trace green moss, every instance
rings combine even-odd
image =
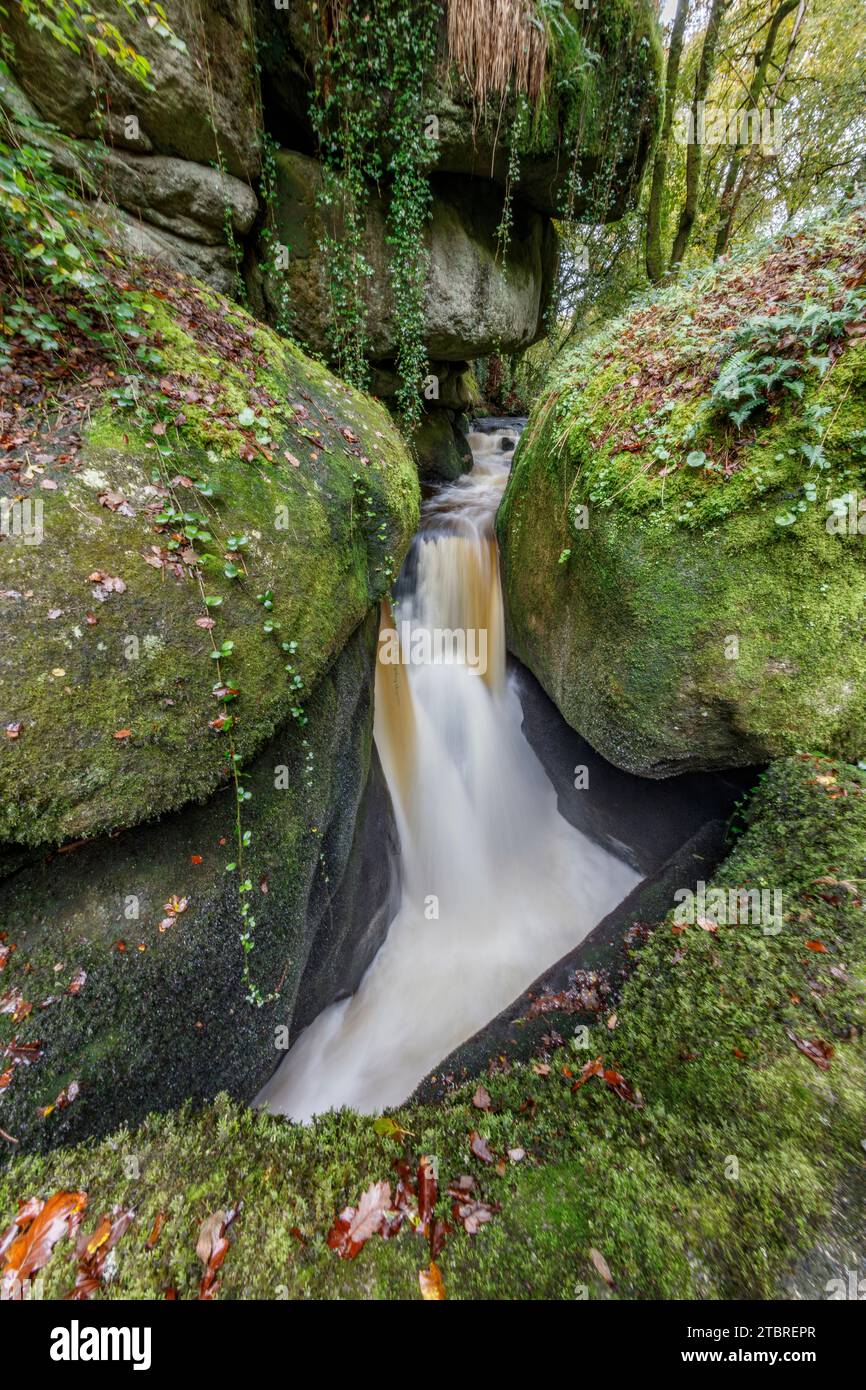
[[[746,924],[673,933],[671,917],[655,928],[616,1004],[617,1028],[591,1028],[589,1051],[554,1051],[547,1075],[522,1062],[495,1066],[485,1079],[494,1107],[483,1114],[472,1106],[473,1079],[434,1105],[412,1104],[392,1113],[408,1133],[400,1143],[376,1134],[371,1120],[347,1112],[324,1117],[309,1129],[244,1110],[223,1099],[204,1111],[151,1119],[98,1145],[14,1161],[0,1182],[0,1216],[8,1222],[22,1198],[76,1185],[89,1191],[90,1221],[116,1201],[135,1206],[136,1223],[117,1249],[117,1274],[105,1291],[111,1297],[160,1297],[170,1284],[184,1297],[193,1296],[201,1273],[194,1251],[199,1224],[213,1210],[245,1200],[222,1273],[221,1297],[410,1298],[418,1295],[417,1270],[428,1263],[425,1243],[409,1232],[390,1242],[373,1239],[354,1262],[342,1262],[324,1243],[334,1216],[372,1181],[393,1178],[395,1156],[435,1155],[443,1180],[471,1171],[481,1196],[502,1206],[475,1238],[453,1231],[438,1262],[451,1298],[597,1298],[768,1298],[821,1231],[842,1173],[863,1167],[864,1059],[862,1024],[866,939],[856,887],[866,853],[866,776],[819,759],[798,758],[773,766],[745,814],[747,828],[713,882],[724,887],[772,886],[782,893],[784,927],[774,936]],[[598,1053],[640,1092],[645,1105],[635,1108],[595,1079],[572,1092],[573,1073]],[[522,1147],[527,1155],[499,1174],[470,1155],[467,1135],[475,1128],[487,1137],[495,1154]],[[68,1247],[59,1246],[45,1274],[45,1294],[59,1296],[73,1281]],[[836,1052],[826,1073],[796,1049],[789,1035],[832,1043]],[[591,1247],[605,1255],[617,1286],[609,1290],[590,1263]],[[159,1211],[167,1221],[152,1255],[142,1245]],[[573,1020],[553,1013],[550,1025],[566,1036]],[[123,1164],[135,1158],[139,1177],[127,1178]],[[827,948],[823,955],[805,946],[817,939]]]
[[[857,759],[866,734],[866,623],[863,536],[837,534],[827,528],[830,499],[866,488],[866,349],[857,342],[846,348],[825,375],[807,373],[802,400],[790,395],[738,432],[708,411],[711,392],[729,337],[719,345],[719,321],[730,331],[763,307],[768,283],[774,286],[777,310],[829,295],[827,271],[842,279],[863,219],[855,216],[732,263],[652,298],[560,361],[523,437],[498,519],[511,644],[556,701],[566,718],[613,762],[643,774],[666,775],[691,767],[739,766],[809,747]],[[811,467],[805,451],[820,442],[825,467]],[[690,452],[712,466],[688,466]]]
[[[6,636],[0,648],[0,721],[23,725],[17,742],[5,742],[0,768],[0,839],[33,845],[98,834],[179,807],[216,789],[224,763],[224,749],[207,725],[217,711],[211,691],[215,676],[210,633],[196,624],[206,614],[192,569],[153,568],[144,560],[170,538],[153,527],[167,480],[181,478],[173,491],[182,507],[205,514],[214,539],[201,549],[214,557],[202,572],[207,592],[223,596],[213,636],[236,644],[223,675],[241,690],[235,745],[247,763],[287,718],[298,697],[290,686],[278,640],[261,632],[265,616],[281,623],[279,638],[298,643],[294,663],[308,692],[327,670],[356,626],[389,588],[418,520],[418,484],[413,464],[384,408],[344,386],[322,367],[213,293],[180,280],[181,288],[150,303],[150,329],[162,352],[160,377],[197,396],[188,402],[166,398],[154,380],[135,409],[106,389],[76,464],[47,470],[58,487],[39,493],[44,505],[44,542],[33,546],[11,537],[0,548],[0,608]],[[231,583],[222,574],[227,538],[248,535],[243,575]],[[266,420],[271,444],[259,451],[238,419],[247,408]],[[101,570],[127,586],[100,602],[88,577]],[[122,493],[135,515],[109,510],[97,500],[106,492]],[[267,616],[255,595],[271,588],[276,598]],[[155,435],[155,419],[177,420],[183,421]]]
[[[30,864],[0,883],[0,913],[6,941],[15,947],[0,977],[0,992],[19,992],[34,1007],[20,1022],[9,1011],[0,1015],[0,1060],[10,1039],[38,1044],[40,1056],[31,1066],[17,1066],[2,1096],[2,1126],[27,1147],[45,1148],[139,1120],[150,1110],[213,1097],[220,1089],[247,1100],[264,1084],[276,1065],[275,1027],[292,1023],[299,1000],[309,1010],[324,1007],[339,989],[353,988],[376,943],[359,948],[354,913],[361,914],[365,928],[381,898],[368,864],[360,903],[343,884],[370,775],[372,743],[372,687],[377,618],[371,613],[309,700],[304,728],[289,723],[250,765],[243,827],[251,833],[255,948],[249,959],[252,981],[275,1002],[255,1008],[245,998],[237,874],[225,871],[234,846],[234,801],[227,786],[205,804],[135,830]],[[81,1088],[73,1105],[40,1115],[72,1080]],[[186,900],[186,909],[165,927],[167,900]],[[64,992],[79,971],[86,972],[86,983],[76,996]],[[326,949],[330,972],[305,971]],[[387,839],[389,823],[383,812],[377,830]]]

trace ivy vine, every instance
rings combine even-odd
[[[365,286],[373,272],[365,253],[365,233],[372,189],[387,181],[386,241],[396,324],[397,407],[410,429],[420,421],[422,408],[421,388],[427,364],[424,342],[424,297],[428,264],[422,237],[432,204],[427,176],[433,147],[424,134],[424,85],[435,64],[439,7],[434,0],[376,0],[359,7],[332,0],[324,7],[322,48],[310,113],[318,139],[323,172],[319,201],[326,227],[321,246],[327,271],[330,305],[329,348],[339,374],[363,390],[368,384],[369,347]]]

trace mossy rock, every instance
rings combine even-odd
[[[773,936],[747,924],[673,932],[671,918],[661,922],[642,946],[617,1003],[615,1029],[602,1016],[591,1030],[588,1050],[558,1047],[528,1065],[497,1057],[484,1077],[492,1108],[474,1107],[475,1078],[433,1103],[395,1109],[391,1130],[345,1110],[305,1128],[245,1109],[223,1098],[201,1112],[155,1117],[102,1143],[14,1160],[0,1179],[0,1230],[11,1221],[21,1200],[65,1188],[88,1191],[87,1231],[116,1203],[135,1208],[135,1225],[116,1247],[116,1270],[100,1295],[109,1298],[194,1297],[203,1270],[194,1252],[202,1220],[243,1200],[220,1273],[220,1298],[419,1298],[418,1272],[429,1264],[428,1244],[408,1229],[388,1242],[374,1236],[354,1260],[341,1260],[325,1239],[337,1215],[373,1182],[396,1181],[395,1160],[436,1156],[440,1180],[437,1212],[454,1226],[437,1260],[449,1299],[695,1298],[764,1299],[776,1297],[832,1217],[834,1191],[846,1173],[863,1171],[864,1098],[863,995],[866,955],[862,904],[854,886],[866,853],[866,777],[856,770],[806,757],[776,764],[745,813],[745,830],[712,883],[729,888],[772,885],[782,893],[784,928]],[[473,1237],[453,1218],[445,1184],[471,1173],[477,1197],[496,1208]],[[61,1297],[74,1283],[72,1241],[59,1242],[43,1276],[45,1297]],[[641,1096],[637,1106],[595,1077],[573,1090],[583,1063],[599,1055]],[[481,1132],[495,1156],[508,1155],[501,1171],[470,1153],[470,1132]],[[825,1069],[796,1045],[816,1038],[827,1046]],[[593,1249],[605,1258],[615,1284],[608,1288],[593,1261]],[[154,1251],[143,1248],[159,1212],[165,1219]],[[553,1013],[550,1026],[567,1037],[573,1017]]]
[[[412,439],[421,478],[454,481],[472,468],[472,454],[466,439],[451,419],[453,412],[434,408],[425,414]]]
[[[143,310],[160,361],[136,386],[137,401],[108,368],[93,398],[90,427],[76,454],[69,455],[61,432],[42,434],[44,458],[31,475],[31,492],[43,505],[43,543],[8,534],[0,545],[0,723],[22,726],[0,749],[0,841],[30,846],[86,837],[137,823],[213,793],[226,775],[226,740],[208,726],[221,710],[211,688],[222,679],[238,689],[234,746],[243,764],[253,758],[317,684],[355,629],[390,586],[417,524],[419,500],[416,469],[385,407],[353,390],[229,301],[185,278],[153,267]],[[166,505],[198,517],[199,538],[183,535],[183,523],[160,524]],[[226,640],[235,644],[229,659],[216,663],[210,654]],[[4,474],[2,496],[22,495]],[[272,590],[272,609],[257,599]]]
[[[20,4],[10,5],[3,16],[12,69],[43,118],[70,136],[104,138],[110,145],[140,154],[154,152],[183,158],[205,166],[217,164],[243,180],[255,177],[260,167],[259,97],[251,0],[229,4],[222,0],[167,0],[164,10],[177,42],[167,39],[156,26],[156,16],[134,7],[116,18],[123,40],[150,65],[147,82],[138,81],[92,43],[76,47],[53,38],[40,11],[30,11],[42,23],[31,25]],[[128,116],[137,117],[137,127],[128,127]]]
[[[743,766],[805,748],[858,759],[866,748],[866,540],[833,520],[831,500],[866,490],[866,345],[857,327],[856,277],[866,220],[860,212],[752,250],[649,299],[559,361],[521,441],[498,519],[510,646],[539,679],[567,719],[612,763],[641,775],[664,776],[691,769]],[[767,323],[799,322],[803,311],[839,312],[848,301],[848,320],[829,341],[809,347],[802,332],[789,333],[778,358],[801,394],[778,388],[737,427],[719,408],[721,372],[736,371],[751,333],[759,343]]]
[[[240,868],[229,867],[237,857],[234,795],[227,787],[199,805],[108,839],[32,860],[0,882],[0,920],[3,924],[0,1039],[0,1090],[0,1124],[25,1148],[45,1148],[139,1122],[149,1111],[212,1098],[221,1090],[249,1102],[282,1060],[289,1038],[336,998],[354,991],[382,940],[397,901],[397,837],[389,799],[372,743],[373,687],[378,621],[374,612],[359,628],[310,698],[302,726],[289,721],[248,769],[242,825],[252,838]],[[245,954],[238,887],[249,876],[253,948]],[[16,1065],[5,1050],[13,1042],[25,1050],[31,1043],[39,1055],[28,1065]],[[55,1101],[73,1083],[77,1095],[69,1105]],[[84,986],[68,992],[84,971]]]
[[[571,195],[575,216],[588,211],[590,222],[620,217],[634,199],[659,120],[663,55],[657,19],[648,0],[605,0],[605,4],[585,8],[562,6],[550,45],[542,92],[522,132],[517,126],[517,105],[512,94],[502,101],[496,93],[480,107],[469,81],[447,60],[446,17],[440,18],[437,66],[430,72],[425,111],[436,115],[438,127],[431,145],[431,163],[440,173],[467,175],[513,187],[517,200],[548,216],[560,216]],[[256,15],[263,97],[271,129],[281,144],[306,151],[313,137],[310,119],[310,86],[330,36],[320,7],[301,3],[281,12],[265,0],[258,0]],[[387,133],[383,131],[383,165],[387,168],[394,152],[386,147]],[[511,142],[519,159],[516,178]]]

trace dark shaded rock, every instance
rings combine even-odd
[[[738,799],[746,796],[760,772],[759,767],[710,773],[685,773],[660,782],[634,776],[609,762],[567,724],[534,676],[524,667],[516,666],[523,717],[523,731],[556,790],[560,814],[573,826],[631,864],[639,873],[655,873],[694,833],[704,821],[729,818]],[[575,785],[577,776],[585,785],[579,790]]]
[[[384,936],[395,901],[395,825],[379,764],[372,756],[372,706],[377,617],[372,613],[308,701],[306,725],[287,724],[249,769],[243,825],[253,833],[244,871],[253,876],[254,948],[247,957],[252,979],[265,997],[276,991],[280,998],[261,1007],[247,1001],[236,875],[225,868],[236,855],[233,794],[227,786],[201,806],[72,851],[33,860],[0,883],[0,918],[14,950],[3,976],[3,990],[18,989],[35,1008],[23,1022],[0,1016],[3,1039],[39,1040],[39,1060],[16,1067],[3,1096],[3,1126],[25,1148],[47,1147],[109,1130],[188,1100],[202,1102],[222,1091],[250,1101],[275,1069],[292,1032],[336,998],[355,989]],[[70,1106],[39,1115],[73,1081],[81,1090]],[[161,931],[172,896],[189,904]],[[80,969],[88,976],[78,995],[63,993]]]
[[[567,1037],[577,1026],[598,1024],[602,1005],[610,1012],[628,971],[629,959],[625,949],[629,932],[635,923],[648,928],[663,920],[671,908],[676,890],[694,887],[699,878],[707,882],[724,856],[726,842],[724,822],[709,821],[661,867],[636,886],[631,893],[588,934],[581,943],[547,970],[497,1016],[443,1060],[416,1088],[411,1100],[428,1101],[444,1095],[455,1082],[484,1071],[490,1058],[507,1056],[511,1062],[527,1061],[541,1049],[543,1037],[555,1030]],[[558,996],[574,988],[575,971],[601,974],[611,985],[611,993],[598,996],[599,1008],[536,1008],[541,996]],[[597,993],[595,981],[588,989]]]
[[[419,474],[424,478],[433,478],[444,481],[453,481],[471,469],[473,464],[472,454],[465,435],[453,426],[451,412],[443,410],[432,410],[425,414],[418,429],[412,437],[412,443],[417,460]]]

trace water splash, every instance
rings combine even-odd
[[[355,996],[325,1009],[303,1033],[258,1100],[299,1120],[345,1105],[370,1114],[403,1101],[428,1071],[518,995],[538,974],[576,944],[637,882],[634,871],[567,824],[558,814],[554,790],[522,734],[520,701],[507,679],[503,613],[493,521],[509,471],[514,435],[478,432],[469,437],[475,463],[471,473],[437,492],[423,507],[421,528],[396,589],[394,614],[385,606],[381,626],[410,634],[400,663],[377,663],[375,736],[393,800],[401,841],[403,884],[401,908]],[[460,659],[412,663],[413,636],[434,629],[486,632],[486,668],[482,678]]]

